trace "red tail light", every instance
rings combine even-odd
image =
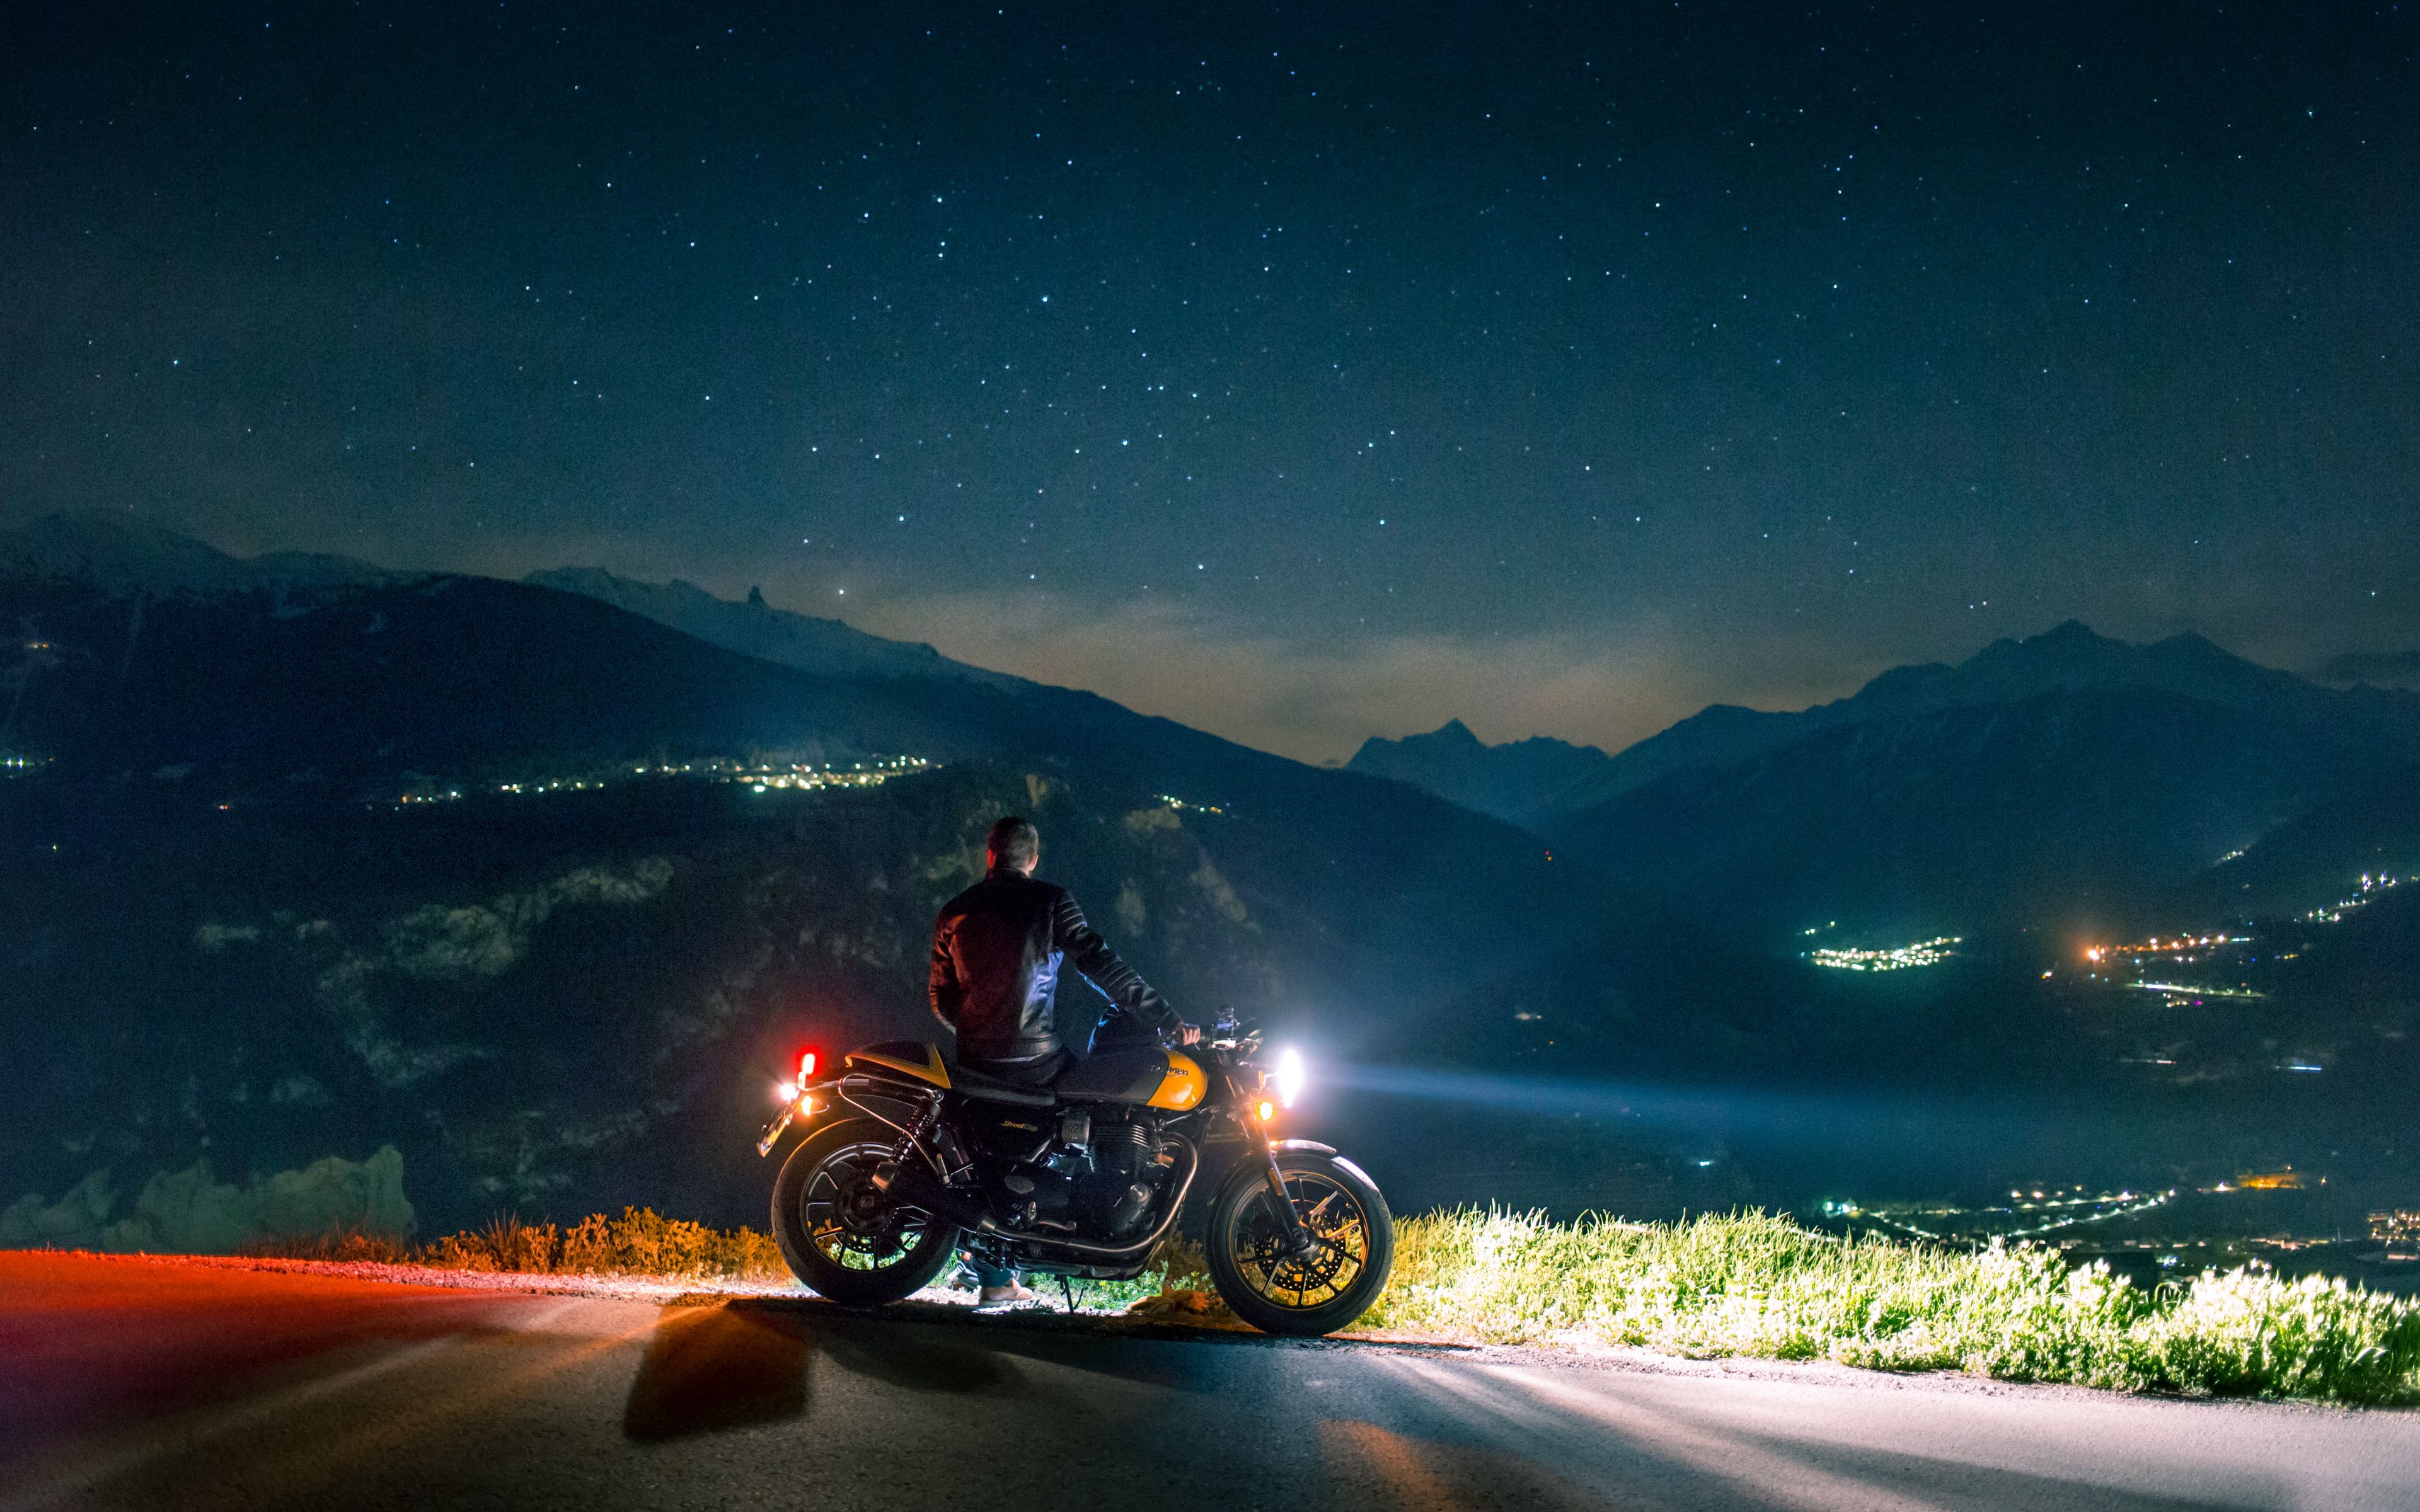
[[[799,1081],[802,1086],[812,1078],[814,1072],[818,1057],[817,1052],[811,1048],[802,1053],[799,1063]]]

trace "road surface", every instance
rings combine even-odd
[[[1546,1352],[1135,1334],[1081,1319],[854,1316],[802,1296],[658,1301],[415,1286],[208,1263],[0,1253],[0,1507],[800,1507],[819,1512],[1053,1509],[1495,1508],[2092,1509],[2123,1512],[2195,1508],[2420,1509],[2420,1414],[2149,1399],[1804,1366],[1588,1359]]]

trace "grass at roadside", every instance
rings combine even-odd
[[[425,1243],[358,1234],[278,1242],[261,1249],[281,1257],[414,1265],[451,1271],[619,1277],[654,1280],[789,1283],[794,1279],[770,1235],[746,1227],[727,1231],[631,1207],[616,1218],[596,1213],[566,1227],[503,1214],[479,1229],[460,1231]],[[1126,1282],[1076,1281],[1072,1288],[1076,1303],[1089,1309],[1115,1309],[1166,1294],[1181,1296],[1208,1290],[1206,1265],[1198,1246],[1173,1241],[1164,1244],[1146,1274]],[[1057,1294],[1055,1279],[1034,1281],[1047,1297]]]
[[[1685,1355],[1817,1359],[1884,1370],[1960,1369],[2003,1380],[2383,1405],[2420,1402],[2420,1304],[2320,1278],[2288,1282],[2248,1269],[2143,1288],[2098,1265],[2072,1269],[2056,1251],[2031,1245],[1973,1253],[1877,1238],[1840,1240],[1761,1212],[1710,1215],[1676,1224],[1634,1224],[1596,1218],[1558,1225],[1537,1216],[1467,1210],[1401,1219],[1391,1284],[1357,1326],[1511,1343],[1552,1343],[1583,1338]],[[355,1237],[279,1251],[309,1257],[411,1263],[453,1270],[780,1283],[791,1279],[769,1236],[752,1229],[721,1230],[633,1209],[565,1226],[506,1218],[419,1246]],[[1224,1320],[1198,1246],[1171,1241],[1136,1281],[1075,1284],[1076,1302],[1091,1309],[1127,1307],[1167,1320]]]
[[[423,1244],[371,1236],[347,1235],[271,1246],[269,1252],[287,1257],[419,1265],[442,1270],[568,1275],[581,1274],[674,1280],[790,1281],[791,1275],[769,1235],[748,1227],[724,1231],[689,1221],[664,1218],[649,1209],[628,1208],[617,1218],[597,1213],[566,1227],[501,1215],[482,1228],[445,1236]]]
[[[1468,1210],[1401,1220],[1392,1282],[1361,1326],[1440,1331],[1502,1342],[1542,1342],[1571,1335],[1687,1355],[1823,1359],[1885,1370],[1962,1369],[2004,1380],[2373,1404],[2420,1401],[2420,1304],[2315,1277],[2291,1283],[2248,1270],[2141,1289],[2100,1264],[2074,1269],[2055,1251],[2032,1245],[1971,1253],[1874,1238],[1845,1241],[1763,1213],[1715,1214],[1668,1226],[1590,1219],[1560,1226],[1539,1217]]]

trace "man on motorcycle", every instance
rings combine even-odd
[[[944,905],[934,929],[928,995],[933,1011],[956,1036],[960,1064],[996,1078],[1039,1087],[1051,1083],[1074,1059],[1057,1037],[1053,998],[1062,962],[1068,961],[1114,1005],[1101,1038],[1120,1038],[1112,1025],[1132,1025],[1138,1039],[1171,1034],[1188,1045],[1201,1035],[1109,948],[1064,888],[1033,878],[1041,852],[1038,829],[1023,817],[1008,816],[992,825],[986,838],[986,875]],[[985,1305],[1031,1298],[1010,1272],[978,1264],[975,1268]]]

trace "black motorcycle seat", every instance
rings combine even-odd
[[[951,1079],[952,1089],[977,1100],[1031,1107],[1050,1107],[1057,1100],[1050,1090],[1014,1084],[989,1076],[963,1066],[954,1069]]]
[[[1061,1099],[1146,1103],[1157,1091],[1169,1072],[1168,1053],[1158,1048],[1140,1047],[1101,1052],[1080,1060],[1059,1076],[1053,1087]]]

